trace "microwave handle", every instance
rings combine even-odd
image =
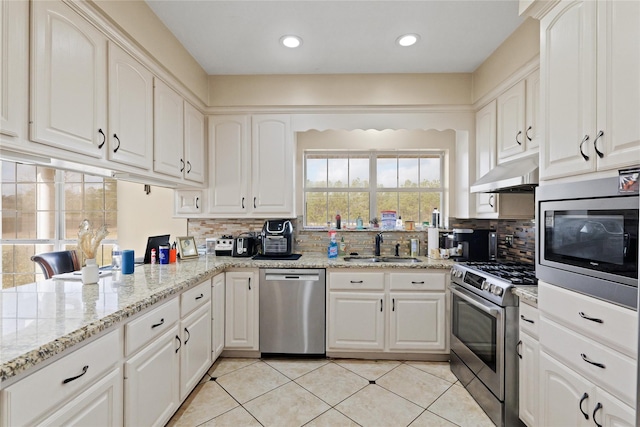
[[[486,304],[479,299],[472,295],[458,291],[455,286],[451,285],[450,288],[451,292],[485,313],[497,318],[500,314],[500,310]]]

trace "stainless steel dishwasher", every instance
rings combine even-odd
[[[260,299],[260,350],[263,355],[282,355],[286,354],[299,355],[320,355],[325,354],[325,306],[326,302],[325,283],[325,269],[260,269],[259,295]]]

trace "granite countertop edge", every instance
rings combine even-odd
[[[521,301],[527,304],[532,306],[537,307],[538,301],[538,286],[514,286],[512,289],[512,293],[517,296],[518,296]]]
[[[289,268],[390,269],[450,269],[454,263],[448,260],[436,260],[423,257],[417,257],[423,262],[413,263],[404,263],[382,262],[378,263],[356,262],[347,262],[340,258],[336,260],[329,260],[324,256],[313,254],[309,255],[305,254],[301,259],[293,261],[289,260],[253,260],[249,258],[227,258],[204,256],[215,260],[210,268],[195,273],[186,279],[175,283],[170,283],[164,288],[97,320],[90,322],[71,332],[63,335],[45,344],[0,364],[0,384],[35,367],[45,361],[115,326],[119,326],[125,320],[139,313],[216,275],[229,269],[250,268]]]

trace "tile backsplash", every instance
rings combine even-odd
[[[449,218],[450,228],[486,228],[495,229],[498,234],[498,252],[500,260],[527,262],[535,262],[535,224],[534,220],[473,219],[469,220],[463,219]],[[235,237],[244,232],[254,232],[259,234],[264,223],[264,219],[189,219],[188,224],[188,235],[194,236],[198,245],[204,244],[206,238],[217,237],[224,235],[231,235]],[[325,253],[328,245],[328,234],[326,230],[303,230],[299,225],[303,224],[302,216],[292,220],[294,227],[295,252]],[[400,256],[407,256],[410,252],[410,239],[417,238],[420,242],[420,255],[424,255],[427,244],[427,231],[403,232],[385,231],[384,238],[381,248],[381,255],[394,255],[397,243]],[[344,237],[347,253],[356,253],[364,255],[374,254],[374,241],[377,230],[350,231],[338,231],[338,240]],[[505,235],[513,235],[513,243],[511,247],[507,247],[505,240]]]

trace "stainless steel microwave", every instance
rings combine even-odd
[[[543,281],[633,309],[637,309],[638,273],[638,258],[639,198],[637,193],[624,193],[619,191],[618,177],[578,182],[546,185],[536,188],[536,276]]]

